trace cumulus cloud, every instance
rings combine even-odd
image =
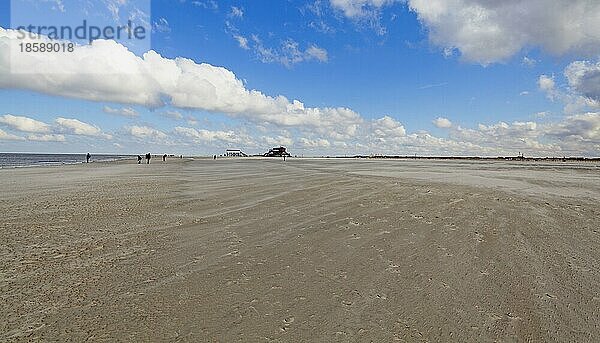
[[[546,75],[541,75],[538,80],[538,85],[541,90],[548,92],[553,91],[555,87],[555,83],[554,78]]]
[[[0,117],[0,123],[8,126],[14,129],[22,132],[37,133],[47,133],[51,132],[51,126],[43,122],[30,118],[22,116],[16,116],[7,114]]]
[[[527,152],[531,155],[557,156],[561,154],[586,154],[592,156],[600,156],[600,113],[589,113],[569,116],[558,122],[551,122],[539,123],[530,121],[526,122],[516,121],[512,123],[500,122],[490,125],[479,124],[476,129],[463,128],[459,126],[451,132],[451,139],[472,143],[485,148],[489,151],[506,152],[516,151]]]
[[[568,81],[569,86],[571,90],[593,101],[600,103],[600,62],[594,63],[587,61],[574,61],[565,70],[565,75]]]
[[[293,144],[294,142],[295,141],[291,138],[286,136],[279,135],[275,137],[266,136],[262,136],[259,140],[260,140],[262,144],[263,142],[268,146],[289,146]]]
[[[575,115],[567,118],[562,122],[550,124],[547,130],[547,134],[564,139],[586,140],[593,142],[600,143],[600,113],[587,113],[585,114]]]
[[[102,132],[102,130],[96,126],[74,119],[62,118],[60,117],[56,119],[53,125],[24,116],[4,115],[0,117],[0,123],[5,125],[13,130],[30,133],[27,137],[28,140],[37,141],[66,141],[65,134],[80,136],[94,137],[106,139],[112,139],[111,135]]]
[[[103,112],[110,114],[116,115],[133,118],[133,117],[137,117],[140,115],[137,111],[130,107],[112,108],[108,106],[104,106],[103,108]]]
[[[391,138],[398,137],[402,137],[406,135],[406,131],[404,127],[401,123],[394,119],[388,116],[383,116],[385,117],[372,121],[372,127],[373,133],[378,137],[382,138],[391,137]]]
[[[81,46],[68,54],[25,54],[17,61],[13,61],[12,70],[33,72],[11,72],[9,45],[18,43],[16,31],[0,29],[0,88],[10,88],[25,89],[53,95],[96,101],[111,102],[157,108],[169,104],[176,108],[202,110],[221,113],[234,117],[242,117],[253,122],[287,126],[303,126],[319,128],[327,128],[340,134],[349,134],[362,119],[357,113],[347,108],[307,107],[298,100],[289,100],[283,96],[269,96],[257,90],[249,90],[230,70],[204,63],[198,64],[191,60],[182,58],[168,59],[151,50],[142,57],[136,56],[125,47],[113,41],[96,40],[91,45]],[[42,64],[45,68],[36,68]]]
[[[561,101],[565,104],[565,113],[572,115],[586,111],[595,111],[600,109],[600,62],[580,61],[574,61],[566,67],[563,74],[567,82],[566,86],[558,86],[554,76],[541,75],[538,80],[538,85],[541,90],[546,93],[549,99]]]
[[[556,55],[572,53],[588,56],[600,54],[600,2],[593,0],[526,0],[495,1],[485,0],[408,0],[409,6],[418,16],[423,25],[428,28],[430,40],[439,47],[449,47],[458,49],[466,59],[483,64],[487,64],[507,60],[525,47],[536,46]]]
[[[159,130],[146,126],[132,126],[127,129],[127,131],[132,137],[137,138],[143,140],[148,140],[154,142],[164,142],[168,138],[167,134]]]
[[[237,143],[241,141],[241,135],[232,131],[211,131],[203,129],[197,130],[193,128],[185,127],[175,127],[174,132],[179,135],[190,138],[195,141],[200,142],[211,142],[217,140],[225,142],[233,143]]]
[[[217,147],[234,147],[261,152],[269,146],[285,145],[295,154],[369,154],[410,155],[483,156],[515,156],[520,152],[528,156],[576,156],[600,156],[600,113],[591,112],[584,114],[569,116],[555,122],[515,121],[510,123],[502,121],[490,124],[479,124],[472,128],[467,128],[454,123],[448,129],[448,138],[437,137],[426,131],[407,132],[403,124],[390,116],[362,122],[352,137],[339,139],[326,133],[313,130],[304,131],[273,127],[267,128],[259,125],[255,127],[235,128],[214,131],[180,126],[163,134],[179,144],[210,149]],[[146,142],[156,141],[151,134],[138,135]],[[263,136],[261,132],[268,132],[270,136]]]
[[[561,98],[562,96],[560,91],[556,89],[556,85],[554,76],[540,75],[537,82],[539,89],[545,93],[549,99],[554,100]]]
[[[314,139],[300,138],[299,142],[302,147],[311,149],[318,148],[328,148],[332,145],[331,144],[327,139],[319,138],[321,139]]]
[[[11,140],[24,140],[24,138],[10,133],[8,133],[0,129],[0,140],[6,140],[4,141]]]
[[[100,137],[109,139],[113,137],[102,132],[100,128],[84,122],[74,119],[62,118],[58,117],[55,121],[60,129],[72,134],[76,135],[94,137]]]
[[[443,117],[439,117],[434,120],[433,119],[433,123],[436,127],[441,128],[448,128],[452,127],[452,122],[448,119]]]
[[[514,155],[519,151],[530,151],[532,155],[549,155],[565,153],[597,155],[600,145],[597,132],[598,113],[594,112],[569,117],[556,123],[517,122],[483,125],[468,129],[452,123],[447,138],[436,137],[424,131],[409,133],[401,122],[390,116],[367,121],[352,109],[341,107],[308,107],[298,100],[291,100],[282,96],[271,96],[249,88],[229,70],[183,58],[167,59],[151,50],[139,58],[121,45],[111,41],[95,41],[92,45],[79,47],[71,54],[26,54],[10,66],[8,57],[9,45],[15,42],[15,31],[0,29],[0,87],[29,90],[59,96],[95,101],[120,103],[128,106],[139,105],[151,108],[169,107],[174,111],[192,109],[225,114],[230,117],[244,119],[248,126],[257,129],[249,134],[243,130],[211,131],[180,126],[169,132],[158,130],[149,126],[129,126],[124,131],[131,139],[160,144],[179,142],[192,145],[207,142],[228,145],[262,147],[266,144],[288,144],[301,148],[333,152],[341,150],[359,153],[478,155]],[[28,118],[5,115],[0,117],[0,124],[11,130],[27,132],[31,140],[64,141],[68,135],[82,135],[108,138],[99,128],[75,119],[59,118],[52,125]],[[594,93],[594,63],[573,66],[568,73],[569,87],[591,99]],[[547,92],[558,91],[553,77],[544,76],[539,79],[540,88]],[[270,136],[256,136],[260,126],[266,129]],[[15,135],[8,130],[3,136]]]

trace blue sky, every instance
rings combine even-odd
[[[537,1],[489,8],[485,1],[457,1],[440,16],[434,1],[375,1],[371,0],[265,1],[153,0],[150,20],[153,27],[151,48],[167,63],[181,57],[230,71],[246,91],[256,90],[266,97],[284,96],[290,103],[296,99],[312,110],[299,110],[290,115],[255,109],[264,106],[219,96],[219,104],[206,100],[173,101],[171,93],[161,92],[160,99],[168,99],[159,105],[112,96],[123,89],[89,88],[79,93],[66,90],[98,82],[98,74],[93,79],[75,82],[41,72],[26,77],[17,72],[0,84],[0,151],[87,152],[137,153],[150,149],[154,151],[191,154],[218,154],[230,146],[254,153],[265,151],[272,145],[286,145],[295,153],[306,155],[369,153],[464,155],[506,155],[524,151],[530,155],[600,155],[597,82],[600,34],[584,20],[580,32],[568,32],[569,14],[581,21],[581,12],[593,17],[600,9],[593,1],[557,2],[541,14]],[[75,21],[81,17],[74,1],[47,0],[36,5]],[[489,21],[473,28],[468,7],[480,2],[478,9],[489,11]],[[0,3],[0,27],[11,29],[8,2]],[[513,12],[540,21],[518,28],[511,22]],[[48,128],[32,129],[24,118],[47,124]],[[145,2],[131,0],[121,15]],[[56,118],[74,119],[82,124],[59,124]],[[559,35],[554,44],[537,32]],[[329,113],[327,109],[351,109],[352,114]],[[186,96],[204,97],[202,89],[193,89]],[[98,0],[97,8],[110,5],[112,0]],[[217,88],[220,83],[210,75],[208,83]],[[568,14],[577,4],[586,10]],[[41,80],[53,80],[47,84],[30,85]],[[141,60],[146,49],[135,52]],[[28,0],[13,0],[26,7]],[[487,32],[487,27],[496,27],[495,32]]]

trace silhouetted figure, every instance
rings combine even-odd
[[[86,163],[90,163],[89,162],[91,158],[91,157],[90,153],[87,153],[86,158]]]
[[[163,162],[166,162],[167,154],[164,154],[163,157]]]
[[[142,156],[138,155],[137,157],[138,161],[138,164],[141,164],[142,160]]]
[[[217,156],[215,155],[213,155],[213,159],[216,160],[217,158]]]
[[[150,152],[149,154],[148,152],[145,157],[147,161],[147,164],[150,164],[151,156]]]

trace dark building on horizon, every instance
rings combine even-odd
[[[291,155],[288,151],[287,153],[287,148],[282,146],[278,147],[276,147],[269,150],[270,151],[266,153],[265,152],[264,157],[290,157]]]

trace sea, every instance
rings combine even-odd
[[[0,169],[5,168],[25,167],[46,166],[54,166],[72,164],[85,163],[86,159],[86,154],[44,154],[22,153],[0,153]],[[90,162],[98,162],[111,161],[132,158],[132,156],[124,155],[96,155],[92,154]]]

